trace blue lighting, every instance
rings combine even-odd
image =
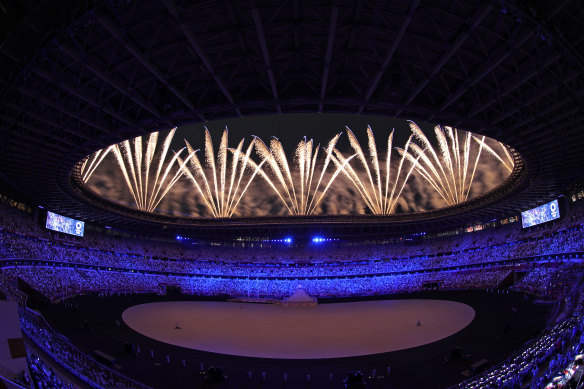
[[[266,239],[262,241],[267,242],[283,243],[290,244],[294,241],[293,240],[291,237],[285,237],[287,238],[279,239]]]
[[[325,242],[327,242],[338,241],[339,239],[328,238],[324,238],[319,236],[316,236],[312,238],[312,242],[318,244]]]

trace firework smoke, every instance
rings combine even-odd
[[[191,156],[190,163],[190,169],[186,169],[185,173],[202,197],[209,212],[216,218],[232,216],[252,181],[264,163],[257,164],[251,162],[250,156],[256,139],[252,140],[244,154],[243,149],[244,139],[241,140],[236,149],[228,148],[228,132],[227,127],[223,132],[217,155],[217,162],[214,155],[212,139],[207,128],[205,128],[205,161],[212,178],[212,187],[201,162],[195,153],[199,150],[194,150],[189,142],[185,140],[188,151]],[[242,184],[244,173],[250,167],[253,171],[244,187]],[[228,168],[228,152],[232,154],[230,168]]]
[[[339,163],[333,174],[323,184],[323,178],[328,167],[334,158],[333,153],[337,142],[341,134],[339,133],[329,141],[328,145],[324,150],[325,158],[317,180],[315,173],[320,148],[320,144],[313,148],[313,139],[307,140],[305,136],[297,146],[295,151],[296,173],[296,180],[294,178],[281,142],[276,138],[272,138],[269,149],[261,139],[256,138],[256,149],[261,158],[266,162],[274,176],[274,180],[262,169],[260,174],[275,192],[291,214],[298,215],[309,215],[313,213],[338,175],[354,156],[349,157],[344,163]]]
[[[483,148],[491,155],[495,157],[498,161],[502,163],[509,172],[512,172],[515,162],[509,151],[507,146],[500,142],[496,142],[502,150],[505,157],[504,159],[492,148],[485,143],[485,139],[484,135],[481,139],[473,135],[473,139],[478,142],[481,146]]]
[[[471,187],[473,183],[476,171],[483,149],[487,151],[503,163],[507,169],[512,170],[513,161],[505,146],[499,142],[511,162],[506,163],[494,150],[485,143],[486,136],[479,138],[470,132],[460,131],[451,127],[437,125],[434,130],[438,146],[439,152],[437,152],[422,130],[414,123],[410,121],[410,127],[414,136],[423,146],[412,143],[411,152],[401,151],[399,152],[410,161],[416,160],[420,161],[416,166],[416,170],[440,195],[448,205],[454,205],[468,200]],[[472,138],[479,144],[478,151],[473,153],[472,146]]]
[[[380,215],[387,215],[393,213],[403,190],[413,169],[417,164],[420,156],[410,159],[411,165],[404,178],[402,174],[403,165],[406,158],[403,154],[398,164],[396,175],[392,178],[391,154],[392,156],[394,130],[388,137],[385,165],[385,178],[384,180],[380,167],[378,154],[374,136],[371,126],[367,128],[369,154],[371,161],[371,169],[361,146],[352,131],[347,126],[347,133],[351,147],[354,149],[358,160],[366,173],[366,180],[361,179],[363,175],[358,174],[341,152],[335,149],[333,160],[338,167],[342,167],[343,173],[353,184],[372,213]],[[403,150],[407,154],[413,136],[409,137]]]
[[[434,128],[435,137],[424,134],[414,123],[410,123],[411,135],[405,144],[396,144],[394,131],[387,134],[387,148],[377,149],[373,129],[367,128],[368,145],[360,145],[352,130],[346,131],[351,151],[340,153],[338,141],[343,140],[340,133],[321,147],[312,140],[303,138],[292,151],[275,138],[265,143],[255,136],[248,145],[242,140],[233,148],[229,147],[226,129],[214,147],[209,131],[205,129],[202,150],[196,150],[188,143],[176,154],[170,149],[175,129],[164,139],[156,132],[98,150],[81,160],[78,166],[79,180],[101,196],[124,203],[133,203],[141,210],[155,212],[158,208],[181,215],[206,216],[225,218],[235,216],[262,216],[280,214],[308,215],[320,212],[332,214],[368,212],[381,215],[404,211],[417,212],[460,203],[479,192],[484,193],[502,182],[514,168],[514,151],[492,139],[447,127]],[[259,174],[262,182],[252,181]],[[188,180],[180,180],[184,174]]]
[[[186,165],[194,155],[192,151],[183,161],[179,162],[180,155],[184,150],[184,148],[175,153],[168,163],[166,159],[176,128],[173,128],[163,142],[162,150],[158,159],[158,165],[151,180],[151,172],[158,142],[158,132],[151,133],[146,143],[146,150],[143,149],[143,136],[135,137],[132,141],[127,140],[112,146],[112,150],[125,181],[138,209],[150,212],[154,211],[160,202],[172,187],[184,173]],[[177,168],[172,175],[171,172],[176,164]]]

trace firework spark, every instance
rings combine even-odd
[[[195,153],[199,150],[194,150],[189,142],[185,140],[188,151],[192,157],[190,161],[190,169],[186,169],[185,173],[203,199],[208,210],[215,218],[232,216],[252,181],[261,169],[263,162],[257,165],[251,161],[250,156],[256,139],[252,141],[243,154],[244,138],[239,143],[236,149],[228,148],[228,132],[227,127],[223,132],[217,155],[217,162],[214,155],[212,139],[207,128],[205,128],[205,161],[212,178],[212,186],[209,180],[201,162]],[[246,184],[242,185],[244,173],[249,167],[253,172],[249,177]],[[232,155],[230,167],[228,169],[228,150]]]
[[[395,212],[395,208],[408,179],[421,156],[415,157],[408,160],[411,164],[404,177],[402,174],[403,165],[407,158],[402,155],[398,166],[396,175],[392,179],[391,172],[391,157],[393,146],[393,140],[394,130],[389,134],[387,145],[387,153],[385,163],[385,180],[381,171],[375,139],[371,126],[367,128],[369,156],[370,155],[372,168],[371,169],[364,152],[353,132],[347,126],[347,133],[350,143],[366,173],[367,179],[363,180],[362,175],[357,173],[340,151],[334,150],[334,156],[333,160],[337,166],[343,166],[342,170],[344,174],[353,184],[372,213],[380,215],[387,215]],[[404,155],[407,154],[411,143],[412,135],[405,144],[404,150]]]
[[[164,197],[184,173],[186,165],[195,154],[191,151],[184,160],[179,160],[184,148],[175,153],[169,162],[165,162],[176,128],[173,128],[163,142],[162,149],[158,158],[158,165],[151,178],[151,174],[158,141],[158,132],[151,133],[146,142],[146,151],[143,147],[143,136],[135,137],[132,141],[127,140],[112,146],[112,151],[120,168],[125,181],[138,209],[150,212],[154,211]],[[170,173],[176,165],[175,173]]]
[[[104,149],[101,149],[86,157],[82,162],[80,170],[82,182],[85,184],[87,183],[97,168],[108,154],[111,152],[114,146],[110,146]]]
[[[448,205],[458,204],[468,199],[482,151],[486,150],[500,160],[511,171],[512,162],[508,166],[494,150],[485,143],[486,136],[479,138],[470,132],[460,131],[452,127],[436,125],[434,131],[438,144],[438,153],[422,131],[415,123],[410,122],[410,127],[415,138],[421,142],[422,146],[412,143],[411,152],[400,152],[411,161],[416,157],[419,161],[416,167],[416,171],[435,189]],[[479,146],[473,158],[472,139],[476,141]],[[501,144],[511,162],[511,157],[505,146]]]
[[[485,142],[485,136],[481,139],[473,135],[473,139],[479,143],[489,154],[495,157],[498,161],[502,163],[509,172],[512,172],[513,168],[514,168],[515,162],[507,146],[500,142],[496,142],[502,150],[505,157],[506,158],[502,158],[492,147],[488,146]]]
[[[324,178],[327,168],[334,159],[333,151],[341,134],[339,133],[329,141],[328,145],[324,149],[325,159],[319,174],[315,174],[320,148],[320,144],[315,147],[312,139],[308,140],[304,137],[296,147],[294,159],[296,163],[295,180],[283,147],[280,141],[276,138],[271,139],[270,148],[260,139],[256,137],[256,149],[258,153],[267,164],[274,175],[274,180],[261,168],[260,174],[275,192],[291,214],[298,215],[311,215],[320,203],[337,176],[354,156],[349,157],[343,163],[339,163],[336,170],[328,178]]]

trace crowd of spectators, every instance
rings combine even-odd
[[[90,233],[83,240],[53,235],[32,222],[31,216],[5,206],[0,206],[0,283],[2,292],[18,297],[16,285],[19,279],[52,300],[82,293],[163,293],[167,287],[179,288],[184,294],[274,297],[287,297],[301,285],[311,295],[321,297],[385,294],[418,291],[428,287],[446,289],[497,288],[518,269],[526,273],[514,287],[521,291],[566,299],[564,306],[574,308],[575,315],[565,318],[510,359],[481,376],[465,383],[466,387],[514,387],[530,379],[534,386],[542,384],[562,366],[566,365],[583,346],[567,347],[583,329],[582,295],[570,295],[575,274],[581,274],[581,257],[584,252],[584,229],[581,209],[577,208],[570,216],[552,226],[523,231],[515,224],[478,232],[416,241],[395,240],[391,243],[379,244],[335,243],[328,246],[272,245],[248,247],[195,245],[187,246],[175,242],[146,239],[124,239],[106,234]],[[24,333],[61,365],[92,386],[114,388],[134,388],[140,385],[100,365],[51,329],[40,315],[22,307],[21,324]],[[31,357],[33,369],[46,387],[69,387]],[[527,257],[534,266],[516,262]]]
[[[7,216],[0,231],[0,276],[13,280],[20,278],[51,298],[91,291],[107,292],[116,291],[157,292],[166,285],[178,286],[185,293],[215,295],[287,296],[301,283],[314,296],[335,296],[391,293],[418,290],[428,281],[435,281],[441,288],[495,287],[507,277],[515,263],[505,263],[528,257],[531,263],[548,262],[545,266],[532,267],[516,287],[522,291],[553,294],[568,283],[554,277],[560,275],[570,276],[569,271],[557,271],[555,264],[578,259],[577,266],[584,251],[584,227],[573,219],[562,229],[522,235],[515,226],[506,225],[486,231],[426,240],[420,242],[378,245],[336,244],[329,247],[289,247],[239,248],[220,246],[186,248],[177,243],[130,239],[114,246],[114,238],[106,234],[96,235],[88,241],[69,241],[53,238],[16,210],[2,205],[0,212]],[[253,253],[274,259],[279,261],[249,261]],[[329,257],[305,262],[306,255],[317,256],[326,253]],[[179,258],[153,256],[168,253],[185,255]],[[17,265],[7,260],[26,259]],[[396,252],[402,256],[382,257]]]
[[[567,216],[546,229],[521,230],[518,222],[474,232],[428,239],[416,238],[396,238],[382,243],[368,242],[337,241],[320,244],[290,244],[269,242],[241,243],[214,245],[201,242],[166,240],[150,238],[129,237],[87,230],[84,238],[71,237],[44,229],[32,220],[32,216],[5,205],[0,205],[1,228],[6,232],[13,232],[15,236],[39,242],[40,248],[29,242],[14,241],[6,236],[5,252],[0,252],[1,257],[24,255],[35,255],[49,247],[49,253],[44,253],[46,257],[60,258],[71,255],[73,260],[98,261],[108,261],[111,266],[122,257],[122,262],[134,258],[161,259],[165,267],[171,261],[277,264],[323,264],[341,262],[384,262],[407,262],[411,268],[447,266],[458,263],[484,262],[486,258],[495,257],[502,259],[532,255],[544,255],[568,252],[584,251],[579,221]],[[576,213],[580,208],[575,208],[572,213]],[[394,263],[389,269],[396,268]]]
[[[543,290],[550,281],[553,274],[560,270],[554,266],[536,266],[529,271],[521,280],[514,285],[514,288],[518,290],[534,294],[541,290]]]
[[[519,352],[501,364],[471,380],[463,382],[456,387],[472,389],[477,388],[515,388],[524,387],[526,380],[531,388],[540,388],[573,358],[575,354],[580,353],[584,345],[579,343],[571,347],[566,346],[577,341],[576,337],[582,330],[584,317],[580,316],[567,319],[553,326]]]
[[[564,263],[555,263],[544,266],[539,264],[528,269],[526,275],[513,285],[513,289],[527,293],[544,296],[547,295],[560,295],[565,294],[568,290],[572,281],[580,277],[582,270],[576,263],[566,262]]]
[[[38,389],[75,389],[72,384],[65,381],[58,375],[40,358],[27,348],[26,356],[29,369],[32,379]]]
[[[20,312],[21,330],[38,345],[43,351],[51,356],[53,360],[85,382],[91,387],[98,388],[142,389],[146,387],[100,364],[91,357],[78,349],[74,346],[64,337],[50,328],[42,316],[26,308],[21,307]],[[65,386],[56,386],[58,387],[69,388],[60,378],[50,379],[49,384],[54,381]],[[45,369],[44,377],[51,374],[47,374]]]
[[[137,254],[125,254],[81,247],[8,232],[0,230],[0,258],[42,259],[50,261],[121,268],[130,270],[157,271],[198,275],[249,277],[316,277],[364,275],[419,271],[481,265],[535,256],[561,256],[567,253],[582,253],[584,249],[584,228],[580,226],[568,230],[528,240],[482,247],[460,251],[439,252],[426,256],[347,261],[308,263],[300,263],[285,261],[278,263],[255,263],[243,262],[179,259],[164,259]],[[343,248],[332,247],[330,252],[339,251]],[[273,249],[261,249],[267,251]]]
[[[564,387],[565,381],[561,386],[557,386],[558,380],[553,380],[553,378],[564,375],[567,367],[574,361],[575,357],[584,351],[584,300],[581,288],[576,288],[570,292],[570,298],[577,298],[573,303],[564,305],[563,310],[558,316],[555,323],[539,336],[530,342],[508,359],[485,372],[459,384],[456,388],[495,388],[499,389],[528,388],[533,389],[546,387],[551,388]]]
[[[511,271],[504,269],[486,269],[464,272],[408,273],[378,276],[314,278],[310,279],[284,278],[279,279],[199,277],[116,271],[92,270],[62,267],[38,266],[9,267],[3,270],[4,276],[15,280],[19,278],[50,299],[55,299],[87,292],[110,293],[130,292],[135,293],[164,293],[164,288],[168,286],[179,287],[183,294],[276,297],[290,296],[300,284],[311,295],[320,297],[336,296],[387,294],[422,290],[427,282],[437,283],[443,289],[459,289],[496,287]]]

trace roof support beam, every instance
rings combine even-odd
[[[485,103],[480,104],[469,112],[469,117],[472,118],[477,114],[483,111],[490,106],[519,87],[524,84],[531,79],[539,74],[549,66],[556,62],[562,57],[559,53],[555,55],[547,58],[545,62],[540,66],[534,70],[519,77],[509,84],[505,83],[506,87],[501,91],[494,96],[491,100]]]
[[[0,115],[0,120],[8,122],[14,126],[19,127],[28,131],[29,131],[36,136],[43,138],[49,137],[49,134],[40,132],[38,127],[32,126],[31,124],[18,121],[14,118],[3,115]],[[64,138],[60,137],[52,137],[54,142],[49,142],[45,143],[48,147],[55,148],[63,152],[69,152],[71,151],[70,147],[75,147],[74,143],[68,141]],[[14,132],[4,138],[10,138],[16,136],[21,138],[30,140],[26,134],[16,133]],[[63,144],[65,146],[59,146],[59,144]]]
[[[563,79],[556,82],[554,88],[543,96],[538,96],[534,101],[547,95],[553,93],[556,89],[561,88],[567,89],[570,93],[569,95],[560,100],[554,99],[554,103],[550,105],[546,105],[545,108],[538,110],[533,114],[528,115],[525,119],[513,125],[509,130],[514,130],[524,125],[540,119],[545,115],[556,110],[563,108],[572,101],[579,101],[584,95],[584,89],[578,89],[575,91],[566,86],[566,84],[580,75],[576,72],[570,74]],[[576,108],[568,112],[577,111],[581,104],[576,106]],[[560,116],[556,119],[560,121]]]
[[[323,71],[321,88],[320,97],[321,100],[325,98],[327,86],[330,64],[331,60],[335,34],[336,30],[336,25],[338,17],[338,7],[333,7],[331,13],[328,36],[327,48],[326,48],[324,68]],[[323,108],[323,104],[321,102],[319,105],[318,112],[322,113]]]
[[[21,175],[25,169],[34,170],[34,167],[30,167],[28,166],[31,162],[29,155],[34,155],[38,160],[42,160],[42,162],[45,167],[50,164],[54,165],[60,161],[59,155],[67,154],[71,149],[65,149],[57,147],[53,144],[48,144],[41,141],[31,144],[30,138],[27,138],[26,135],[19,135],[14,134],[9,138],[11,139],[3,144],[8,147],[6,148],[13,149],[18,148],[19,152],[24,155],[13,154],[9,155],[10,163],[19,164],[24,165],[20,162],[22,161],[26,167],[23,166],[16,172]],[[27,146],[23,146],[24,142]]]
[[[185,24],[178,10],[174,0],[164,0],[164,3],[168,9],[171,15],[174,19],[180,30],[188,41],[190,46],[199,58],[211,76],[215,81],[221,91],[230,103],[235,106],[235,102],[231,94],[211,64],[209,60],[194,36],[192,32]],[[243,116],[239,108],[234,108],[239,117]]]
[[[277,112],[282,114],[281,106],[279,102],[279,98],[277,88],[277,86],[274,74],[269,53],[261,19],[258,9],[253,9],[252,14],[256,29],[257,34],[265,65],[269,81],[271,87],[272,95],[276,103]]]
[[[79,144],[80,139],[87,141],[95,140],[77,132],[73,132],[69,129],[63,126],[59,123],[56,123],[44,116],[42,116],[30,111],[24,111],[17,105],[13,103],[9,103],[5,105],[12,109],[22,116],[31,118],[61,131],[61,133],[57,134],[47,134],[53,136],[57,135],[65,139],[64,134],[70,135],[69,140],[73,141],[75,145]]]
[[[562,108],[566,104],[573,100],[573,96],[570,96],[558,101],[533,115],[529,115],[526,119],[516,123],[513,126],[506,129],[508,131],[512,131],[517,129],[523,126],[536,120],[540,120],[541,117],[557,109]],[[580,107],[576,107],[569,111],[569,113],[577,112],[582,109]],[[562,114],[557,116],[557,120],[560,120],[564,114]],[[584,91],[581,91],[578,96],[584,95]]]
[[[485,18],[493,8],[493,4],[488,4],[485,6],[480,6],[475,12],[465,32],[458,35],[447,51],[443,54],[427,77],[417,85],[407,99],[405,105],[409,105],[421,91],[422,91],[435,75],[439,73],[442,68],[465,42],[471,34],[476,28]],[[402,114],[399,110],[396,116]]]
[[[494,60],[487,60],[473,75],[470,80],[466,81],[461,85],[458,88],[439,108],[439,112],[442,112],[456,101],[473,86],[489,74],[505,60],[518,48],[536,33],[532,30],[528,30],[516,40]],[[427,119],[430,121],[436,116],[433,115]]]
[[[56,77],[45,70],[40,68],[34,68],[35,72],[56,86],[66,91],[98,109],[103,111],[120,121],[132,127],[137,127],[138,125],[123,114],[116,111],[98,102],[86,92],[81,92],[64,80],[56,78]]]
[[[126,86],[119,80],[102,70],[103,67],[98,64],[86,55],[82,55],[78,53],[71,47],[65,44],[60,44],[61,50],[70,57],[81,63],[94,74],[119,92],[127,97],[136,104],[156,117],[160,119],[162,115],[158,109],[151,104],[140,97],[130,88]],[[166,122],[170,127],[173,123]]]
[[[582,116],[563,123],[563,119],[569,118],[570,116],[581,112],[581,109],[578,107],[574,107],[554,117],[554,122],[559,122],[559,125],[553,124],[547,119],[544,118],[539,120],[540,122],[538,125],[529,127],[530,140],[536,138],[535,134],[541,129],[548,128],[552,127],[556,133],[557,132],[564,133],[563,129],[576,125],[581,125],[583,121]],[[540,131],[540,137],[543,138],[549,137],[549,134],[544,133]],[[580,127],[578,127],[576,131],[580,131]]]
[[[164,76],[162,73],[154,64],[138,47],[135,43],[129,40],[126,35],[122,33],[120,26],[108,16],[104,15],[99,15],[97,19],[102,26],[115,38],[123,45],[125,49],[133,55],[135,59],[139,62],[156,78],[162,83],[185,105],[192,111],[195,111],[195,107],[185,94],[176,87],[168,80]],[[201,114],[197,114],[202,121],[206,120]]]
[[[19,87],[18,91],[42,103],[47,106],[91,127],[98,130],[111,135],[115,135],[108,129],[107,129],[100,124],[91,121],[87,119],[80,114],[78,114],[64,107],[58,105],[54,102],[47,98],[43,96],[39,96],[33,91],[23,87]],[[85,139],[89,141],[93,141],[94,139],[87,135],[77,132],[73,133],[69,131],[65,130],[65,128],[61,126],[58,127],[74,135]],[[43,121],[47,122],[42,119],[36,119]],[[30,115],[30,112],[25,114]]]
[[[329,105],[342,108],[345,112],[354,112],[362,102],[362,99],[358,97],[352,98],[341,98],[328,96],[321,100],[319,97],[307,98],[286,98],[277,102],[283,106],[289,106],[293,109],[297,106],[305,107],[308,106],[317,106],[322,103],[325,106]],[[266,97],[267,98],[246,101],[239,104],[240,108],[254,112],[258,112],[265,113],[266,107],[271,107],[275,104],[272,98]],[[425,106],[419,106],[413,105],[408,108],[408,112],[412,111],[412,119],[421,120],[434,112],[432,108]],[[389,111],[393,112],[405,108],[402,104],[384,101],[375,103],[376,112],[385,112]],[[205,112],[211,115],[216,116],[225,113],[225,106],[223,105],[205,107]]]
[[[559,4],[552,8],[554,9],[550,10],[550,14],[546,16],[550,19],[554,17],[561,12],[564,8],[570,1],[571,0],[564,0]]]
[[[528,100],[522,101],[520,105],[516,103],[515,107],[508,111],[495,118],[492,123],[496,125],[510,116],[521,110],[521,109],[534,103],[538,100],[554,92],[562,87],[562,83],[558,82],[554,82],[549,84],[547,88],[538,90],[538,92],[532,95]],[[579,72],[574,71],[561,81],[564,83],[570,82],[579,76]]]
[[[379,70],[368,88],[363,100],[365,102],[358,108],[358,114],[362,113],[366,104],[369,100],[377,87],[379,82],[381,79],[400,44],[407,30],[413,19],[415,12],[419,5],[420,0],[413,0],[411,3],[410,8],[407,15],[404,19],[400,28],[394,39],[391,47],[389,51],[386,55]]]

